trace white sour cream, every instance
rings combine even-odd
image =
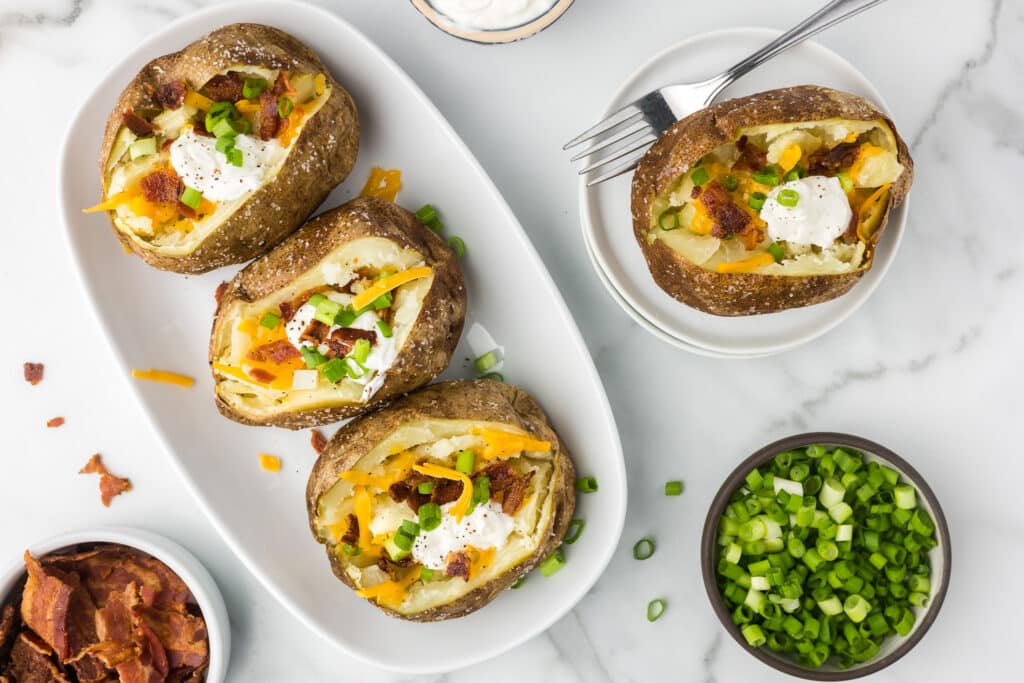
[[[430,531],[422,531],[414,540],[412,551],[413,558],[422,565],[437,570],[443,570],[447,567],[446,558],[450,553],[464,551],[469,545],[481,550],[496,547],[500,549],[505,543],[515,524],[513,517],[503,512],[500,505],[492,500],[483,505],[479,505],[458,523],[450,513],[451,503],[442,506],[441,525]]]
[[[846,195],[836,177],[810,176],[805,178],[790,181],[776,187],[769,193],[760,213],[761,218],[767,222],[769,236],[772,240],[804,245],[814,245],[824,248],[831,246],[848,228],[853,214]],[[799,195],[795,206],[784,206],[778,202],[779,193],[785,190],[793,190]]]
[[[276,165],[285,150],[276,140],[263,141],[250,135],[237,135],[234,146],[242,152],[242,166],[236,166],[229,163],[224,153],[216,151],[216,138],[198,135],[190,126],[184,130],[170,147],[171,165],[187,186],[200,191],[206,199],[216,202],[231,201],[257,189],[263,184],[270,170]]]
[[[481,30],[497,30],[516,27],[534,20],[555,5],[557,0],[431,0],[431,5],[458,25]]]

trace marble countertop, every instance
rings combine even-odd
[[[885,96],[915,158],[916,176],[907,234],[895,264],[871,300],[846,323],[809,346],[766,360],[720,361],[691,356],[654,338],[632,323],[607,294],[588,263],[578,227],[575,177],[560,144],[594,119],[618,84],[652,53],[696,33],[743,24],[787,28],[820,3],[807,0],[686,4],[675,0],[580,0],[550,30],[520,44],[485,48],[448,38],[401,1],[340,0],[322,3],[363,30],[411,74],[458,130],[502,191],[530,235],[573,311],[610,395],[627,457],[630,503],[624,535],[608,571],[577,608],[543,635],[491,662],[427,681],[783,681],[728,638],[708,605],[698,571],[698,540],[709,501],[722,480],[741,458],[774,438],[809,430],[849,431],[884,443],[916,465],[942,501],[952,531],[953,577],[940,617],[918,647],[875,681],[963,681],[980,674],[999,682],[1020,676],[1013,654],[1024,638],[1019,579],[1024,560],[1024,520],[1018,487],[1024,473],[1011,428],[1024,417],[1023,233],[1014,203],[1024,171],[1024,91],[1019,86],[1024,53],[1024,4],[1019,0],[894,0],[818,37],[864,72]],[[0,484],[0,561],[13,562],[31,541],[75,527],[120,523],[150,528],[188,545],[209,567],[224,591],[233,622],[232,681],[411,680],[357,663],[308,632],[271,598],[226,548],[191,500],[127,392],[71,271],[54,203],[56,155],[68,112],[136,40],[205,2],[8,0],[0,2],[0,79],[9,93],[0,112],[4,136],[0,189],[6,212],[0,284],[12,329],[0,338],[0,402],[4,412]],[[93,479],[74,474],[96,450],[133,479],[136,490],[103,509]],[[630,557],[634,541],[650,533],[660,541],[656,557],[639,565]],[[35,388],[21,380],[21,362],[46,362],[46,380]],[[654,625],[644,619],[645,604],[657,594],[667,598],[668,612]],[[665,479],[684,479],[684,496],[670,500],[659,493]],[[68,418],[61,430],[43,427],[54,414]]]

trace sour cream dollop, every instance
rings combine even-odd
[[[484,30],[495,30],[516,27],[537,18],[556,4],[556,0],[431,0],[431,5],[455,23],[466,27]]]
[[[481,549],[493,547],[501,548],[505,543],[515,524],[513,517],[503,512],[501,506],[492,500],[485,504],[476,506],[472,513],[465,515],[459,523],[450,512],[453,502],[442,506],[441,525],[430,531],[422,531],[414,540],[412,551],[413,558],[419,563],[432,569],[441,570],[446,568],[446,558],[450,553],[463,551],[469,546]]]
[[[172,144],[170,150],[171,165],[187,186],[200,191],[205,198],[215,202],[232,201],[259,188],[284,151],[278,140],[264,141],[249,135],[237,135],[234,146],[242,152],[242,166],[236,166],[229,163],[224,153],[216,151],[216,138],[198,135],[192,128],[186,128]]]
[[[761,218],[767,222],[769,237],[773,240],[805,245],[814,245],[824,248],[831,246],[848,228],[853,214],[848,200],[837,177],[810,176],[805,178],[790,181],[776,187],[769,193],[760,213]],[[795,206],[786,206],[778,202],[779,194],[786,190],[796,191],[798,197]]]

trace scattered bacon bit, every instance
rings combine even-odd
[[[301,357],[301,353],[287,340],[283,339],[261,345],[252,349],[247,355],[249,359],[260,362],[265,362],[269,361],[276,364],[280,364],[292,359]]]
[[[24,380],[33,385],[37,385],[42,381],[44,373],[44,365],[41,363],[26,362],[23,364]]]
[[[505,514],[513,515],[519,510],[525,499],[525,495],[530,481],[533,475],[533,470],[527,474],[515,480],[505,493],[502,509]]]
[[[460,576],[464,578],[468,583],[470,570],[470,560],[465,552],[449,553],[446,559],[447,564],[445,572],[447,576],[455,577]]]
[[[299,337],[299,341],[309,341],[318,344],[322,343],[326,338],[329,328],[326,324],[318,320],[311,320],[309,324]]]
[[[128,109],[122,116],[123,123],[131,132],[140,137],[150,136],[155,130],[152,124],[148,121],[135,113],[132,109]]]
[[[129,479],[115,476],[108,471],[102,462],[101,455],[97,453],[92,456],[84,467],[80,470],[79,474],[90,474],[94,473],[100,475],[100,483],[101,499],[104,506],[108,507],[113,498],[123,493],[131,490],[131,484]]]
[[[456,500],[462,495],[463,483],[459,481],[444,479],[436,479],[431,497],[431,501],[440,505],[452,502]]]
[[[59,683],[70,683],[69,679],[62,674],[50,657],[51,653],[45,644],[29,631],[22,631],[14,643],[9,656],[9,662],[6,672],[13,676],[16,681]]]
[[[753,171],[759,171],[767,164],[766,151],[759,148],[755,145],[749,143],[747,137],[743,136],[737,141],[737,146],[739,153],[739,157],[732,168],[745,169]]]
[[[63,660],[69,656],[69,647],[67,621],[72,594],[77,586],[71,584],[64,573],[46,569],[26,550],[24,556],[27,572],[27,579],[22,595],[21,616],[24,623],[38,635],[45,644]]]
[[[282,318],[287,322],[291,320],[298,307],[289,302],[282,302],[279,306],[281,313]]]
[[[272,88],[271,93],[276,97],[286,94],[292,94],[296,92],[291,85],[287,75],[284,70],[279,71]]]
[[[423,494],[418,491],[419,484],[429,481],[435,481],[435,490],[438,481],[417,473],[412,473],[404,480],[393,484],[389,489],[389,494],[395,502],[406,502],[414,512],[418,512],[420,506],[431,500],[431,494]]]
[[[711,233],[716,237],[722,238],[735,233],[743,232],[753,221],[751,216],[733,202],[729,193],[719,181],[713,180],[708,183],[701,193],[698,200],[703,205],[715,223]]]
[[[489,490],[493,493],[497,493],[503,491],[513,484],[516,479],[516,476],[511,467],[507,462],[502,461],[489,465],[481,471],[481,475],[488,477],[489,481]]]
[[[276,379],[276,376],[268,371],[261,368],[250,368],[247,372],[250,377],[258,382],[267,384]]]
[[[323,450],[327,443],[326,437],[317,429],[313,429],[311,432],[311,444],[314,450],[319,454],[323,452]]]
[[[265,91],[260,95],[259,102],[260,107],[259,116],[259,135],[262,140],[269,140],[275,137],[281,123],[281,119],[278,114],[278,109],[277,98],[269,92]]]
[[[228,288],[229,284],[227,281],[222,281],[218,286],[215,292],[215,303],[219,306],[225,293]]]
[[[166,653],[166,663],[173,669],[184,667],[194,668],[203,664],[208,659],[207,633],[203,620],[191,614],[145,607],[135,607],[132,614],[141,618],[141,624],[148,630],[152,641]]]
[[[690,195],[692,199],[697,199],[700,195],[703,189],[698,185],[694,185],[691,191],[691,195]]]
[[[359,538],[359,526],[358,519],[355,514],[350,513],[347,518],[347,526],[346,531],[341,538],[342,542],[352,545],[358,544]]]
[[[219,74],[214,76],[205,84],[201,90],[206,96],[215,101],[229,101],[234,102],[243,99],[243,92],[244,80],[238,72],[228,70],[227,74]]]
[[[45,425],[49,428],[56,428],[61,426],[65,423],[65,419],[59,416],[49,419]]]
[[[164,109],[176,110],[182,106],[187,90],[187,84],[181,80],[160,84],[155,93],[155,99]]]
[[[856,160],[862,142],[843,142],[827,151],[820,150],[815,152],[808,161],[809,174],[834,174],[843,168],[851,166]]]
[[[180,177],[172,169],[162,168],[142,178],[140,185],[144,198],[151,203],[168,202],[177,202],[183,191],[184,185]]]
[[[333,331],[325,342],[329,348],[329,353],[325,354],[329,357],[342,357],[350,353],[359,339],[367,339],[372,345],[376,339],[376,333],[371,330],[365,330],[353,328],[340,328]]]

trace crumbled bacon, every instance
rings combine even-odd
[[[108,507],[113,498],[132,489],[130,479],[114,476],[108,471],[102,462],[101,455],[97,453],[92,456],[84,467],[80,470],[79,474],[90,474],[94,473],[100,475],[100,484],[101,498],[103,505]]]
[[[56,428],[62,426],[65,422],[65,418],[58,416],[47,421],[46,426],[49,428]]]
[[[489,490],[493,493],[498,493],[508,488],[516,480],[516,476],[511,467],[507,462],[501,461],[489,465],[482,470],[480,474],[489,478]]]
[[[528,472],[530,473],[517,478],[506,491],[502,505],[502,509],[505,514],[513,515],[519,510],[525,499],[525,495],[533,475],[533,471]]]
[[[309,324],[299,337],[299,341],[307,341],[315,344],[319,344],[324,342],[330,329],[328,325],[318,320],[311,320]]]
[[[250,377],[258,382],[267,384],[276,379],[277,376],[264,369],[260,368],[251,368],[247,371]]]
[[[446,561],[446,568],[445,572],[447,576],[456,577],[463,577],[468,583],[470,568],[470,561],[468,555],[464,552],[457,552],[448,554]]]
[[[254,348],[248,353],[247,357],[252,360],[260,362],[271,362],[276,364],[280,364],[292,359],[301,357],[301,353],[287,340],[283,339],[267,343]]]
[[[219,306],[223,297],[223,296],[228,288],[229,284],[227,281],[222,281],[218,286],[215,292],[215,303]]]
[[[713,179],[705,186],[698,199],[714,222],[712,233],[715,237],[723,238],[733,234],[743,232],[753,221],[752,217],[745,211],[734,203],[729,193],[719,181]]]
[[[0,610],[0,652],[3,652],[8,643],[15,633],[15,609],[13,604],[7,602]]]
[[[278,73],[271,91],[272,95],[279,97],[285,94],[293,94],[295,91],[291,85],[286,72],[282,70]]]
[[[826,151],[820,150],[811,155],[808,161],[808,172],[813,175],[835,174],[843,168],[851,166],[857,158],[861,142],[843,142]]]
[[[41,363],[25,362],[23,365],[24,380],[33,385],[37,385],[42,381],[44,373],[44,365]]]
[[[178,202],[184,187],[183,181],[172,169],[164,168],[156,171],[142,178],[140,185],[144,198],[151,203],[168,202]]]
[[[299,306],[296,306],[289,302],[282,302],[279,307],[281,312],[281,316],[285,322],[289,322],[291,320]]]
[[[150,136],[155,130],[152,124],[148,121],[135,113],[133,109],[128,109],[122,116],[122,120],[124,124],[131,132],[140,137]]]
[[[63,573],[45,569],[27,550],[24,555],[27,571],[26,583],[22,594],[21,617],[25,624],[31,629],[63,660],[69,656],[69,648],[67,624],[72,594],[76,588]]]
[[[353,328],[339,328],[330,333],[328,338],[324,342],[328,347],[329,351],[326,355],[329,357],[342,357],[350,353],[359,339],[366,339],[372,345],[376,339],[376,333],[371,330],[365,330]]]
[[[219,74],[214,76],[203,86],[202,91],[206,96],[215,101],[227,101],[234,102],[243,99],[243,93],[244,81],[242,77],[238,72],[228,70],[227,74]]]
[[[270,92],[266,91],[260,95],[259,103],[260,107],[259,116],[259,135],[262,140],[270,140],[276,136],[281,123],[281,119],[278,114],[278,109],[277,98],[273,96]]]
[[[435,491],[437,481],[415,472],[407,476],[405,480],[396,483],[389,487],[389,495],[396,502],[406,502],[414,512],[418,512],[419,507],[431,500],[431,494],[421,494],[418,489],[419,484],[431,481],[435,481]]]
[[[208,657],[207,636],[205,625],[202,619],[190,614],[147,607],[135,607],[132,614],[141,618],[141,625],[149,629],[156,646],[166,653],[166,664],[170,668],[197,667],[203,664]]]
[[[352,545],[358,544],[360,531],[358,519],[355,514],[350,513],[347,518],[347,525],[345,533],[341,537],[342,542]]]
[[[29,683],[70,683],[69,679],[63,674],[51,658],[51,653],[48,647],[29,631],[22,631],[15,641],[10,653],[8,666],[5,671],[13,677],[15,681]]]
[[[737,142],[737,148],[739,152],[739,156],[732,168],[745,169],[752,171],[759,171],[767,164],[766,151],[748,142],[747,136],[742,136]]]
[[[326,437],[317,429],[313,429],[311,432],[311,444],[314,450],[319,454],[323,452],[323,450],[327,443]]]
[[[156,101],[165,109],[175,110],[181,107],[184,101],[187,90],[187,85],[182,79],[161,84],[157,88],[155,94]]]
[[[431,495],[431,501],[440,505],[452,502],[456,500],[461,496],[464,484],[460,481],[445,479],[437,479],[435,483],[433,491]]]

